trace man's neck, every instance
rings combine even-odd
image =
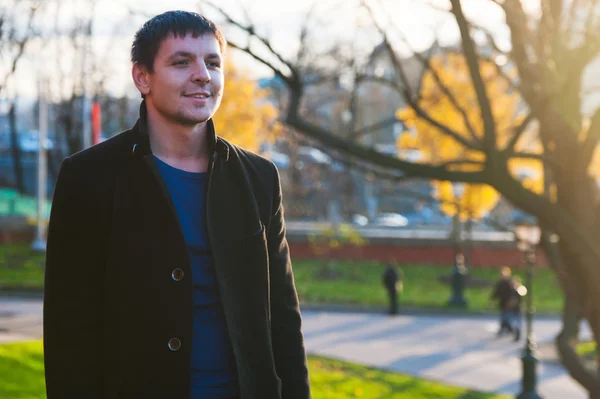
[[[207,137],[207,123],[187,126],[168,123],[162,118],[158,117],[151,112],[147,113],[148,130],[151,148],[154,155],[164,162],[178,169],[193,172],[206,172],[208,168],[209,151]]]

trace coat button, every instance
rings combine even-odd
[[[172,276],[173,280],[177,281],[181,281],[184,275],[183,269],[177,268],[172,272]]]
[[[180,349],[181,345],[181,341],[177,338],[171,338],[168,343],[168,346],[171,351],[176,351]]]

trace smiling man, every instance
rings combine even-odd
[[[132,78],[143,98],[138,122],[132,129],[63,161],[55,191],[48,234],[44,307],[44,340],[47,399],[116,398],[224,399],[239,398],[279,399],[310,398],[308,375],[299,308],[286,237],[279,177],[276,167],[266,159],[242,149],[217,136],[211,119],[219,106],[224,88],[223,59],[227,42],[212,22],[195,13],[174,10],[152,18],[137,31],[132,48]]]

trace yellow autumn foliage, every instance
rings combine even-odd
[[[460,107],[466,111],[466,117],[473,131],[471,132],[462,115],[441,88],[431,71],[426,71],[422,79],[418,104],[427,114],[469,141],[482,140],[484,129],[476,94],[472,84],[466,60],[461,54],[449,53],[431,58],[431,68],[436,71],[441,80],[453,95]],[[421,156],[419,162],[437,165],[455,161],[448,169],[459,171],[472,171],[481,170],[481,166],[471,163],[458,163],[457,161],[466,161],[484,162],[485,156],[482,152],[468,148],[418,116],[412,108],[408,107],[397,110],[396,117],[402,120],[408,129],[398,138],[397,145],[401,158],[406,150],[419,150]],[[519,112],[519,94],[513,92],[505,79],[499,78],[495,65],[483,59],[480,63],[480,70],[486,87],[497,129],[497,148],[504,148],[514,134],[514,127],[519,124],[523,117]],[[456,198],[452,182],[443,182],[433,181],[433,185],[442,210],[446,215],[455,215],[457,208],[456,203],[460,203],[461,219],[479,219],[496,206],[500,196],[491,186],[480,184],[466,184],[461,198]],[[537,192],[543,191],[543,181],[540,161],[514,159],[509,162],[510,171],[517,176],[528,176],[522,181],[526,187]],[[538,149],[534,148],[522,138],[517,148],[522,150],[525,145],[528,152],[539,153]]]
[[[475,220],[480,219],[495,206],[500,198],[499,193],[488,185],[482,184],[468,184],[464,185],[464,191],[460,197],[456,198],[454,191],[455,186],[452,182],[446,181],[435,181],[433,183],[437,197],[441,202],[440,208],[443,213],[450,216],[454,216],[457,210],[457,203],[461,209],[460,220]]]
[[[281,129],[277,121],[278,111],[267,99],[269,94],[268,90],[261,89],[256,82],[244,71],[227,58],[225,69],[225,86],[223,98],[219,109],[214,117],[215,128],[220,136],[248,150],[257,152],[261,143],[266,140],[271,142],[279,133]]]

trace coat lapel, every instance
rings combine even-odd
[[[208,191],[207,212],[207,220],[216,273],[219,283],[220,292],[234,350],[239,351],[249,337],[264,337],[264,330],[270,322],[269,299],[269,282],[268,259],[265,229],[260,219],[255,199],[239,158],[235,153],[227,163],[217,155],[215,159]],[[269,342],[255,342],[256,345],[265,345],[265,350],[269,350]]]
[[[220,245],[226,242],[235,242],[259,233],[262,226],[259,216],[254,196],[239,161],[235,159],[226,162],[217,154],[211,174],[208,189],[207,213],[208,225],[212,245]]]

